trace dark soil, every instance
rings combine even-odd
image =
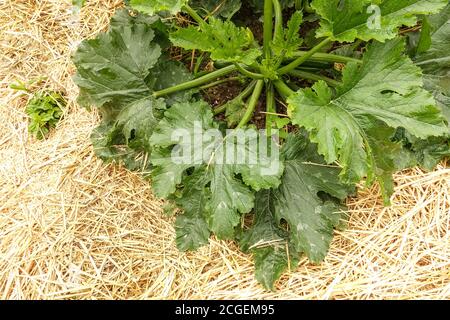
[[[239,81],[232,81],[205,90],[201,92],[204,99],[214,108],[221,106],[236,97],[244,87]],[[263,26],[261,13],[256,12],[244,2],[241,10],[233,17],[233,21],[238,25],[248,27],[252,32],[256,41],[262,45],[263,39]],[[265,93],[264,91],[257,106],[251,123],[260,129],[265,127]],[[182,61],[188,69],[192,69],[192,53],[182,51],[177,54],[173,55],[178,60]],[[317,27],[317,22],[305,22],[302,26],[300,33],[303,38],[307,38],[310,33]],[[211,71],[212,66],[209,59],[204,59],[200,70],[206,70]],[[307,81],[297,81],[301,79],[291,79],[296,86],[301,87],[310,85]],[[277,102],[277,113],[282,114],[286,114],[286,107],[282,104]],[[286,10],[284,13],[284,22],[285,25],[295,10]],[[216,117],[219,120],[225,120],[225,115],[221,114]]]
[[[215,108],[222,105],[236,97],[240,93],[242,89],[242,84],[238,81],[234,81],[226,83],[208,89],[203,91],[203,98]]]

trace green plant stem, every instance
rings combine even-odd
[[[287,84],[280,80],[276,80],[278,81],[274,81],[273,83],[277,91],[282,97],[284,99],[286,99],[291,95],[295,93]]]
[[[278,74],[281,75],[288,73],[292,70],[296,69],[299,66],[314,55],[317,52],[325,46],[332,42],[332,41],[328,38],[321,42],[302,56],[298,58],[286,66],[282,67],[283,68],[278,69]]]
[[[242,74],[250,78],[255,79],[264,79],[264,77],[262,74],[254,73],[246,69],[237,63],[234,63],[235,66],[238,71]]]
[[[316,73],[320,72],[325,69],[310,67],[308,67],[304,65],[301,66],[297,69],[295,70],[307,71],[305,72]],[[327,69],[329,69],[328,67]]]
[[[271,137],[273,125],[273,116],[276,112],[275,103],[275,98],[273,84],[269,82],[266,86],[266,127],[267,135]]]
[[[193,74],[194,78],[194,79],[198,79],[198,78],[202,77],[211,73],[212,72],[208,71],[202,70],[204,71],[200,71],[195,74]]]
[[[262,80],[258,80],[253,91],[252,95],[249,100],[247,109],[240,123],[238,124],[237,128],[241,128],[247,124],[250,120],[251,119],[255,109],[257,105],[264,86],[264,81]]]
[[[279,0],[272,0],[275,14],[275,21],[274,34],[274,38],[278,37],[281,32],[282,32],[283,26],[283,22],[282,9]]]
[[[307,1],[304,1],[304,11],[307,13],[315,13],[315,10],[311,7]]]
[[[242,100],[248,97],[252,92],[255,86],[257,81],[255,80],[253,80],[240,94],[233,99],[234,100]],[[214,114],[216,115],[226,111],[227,104],[225,102],[225,104],[219,107],[214,110]]]
[[[240,81],[246,78],[242,77],[243,76],[237,76],[235,77],[231,77],[224,79],[218,80],[214,82],[199,87],[199,89],[204,90],[217,86],[224,83],[235,81]]]
[[[335,87],[340,85],[341,83],[340,82],[325,76],[301,70],[293,70],[289,72],[289,75],[291,75],[295,77],[316,81],[322,80],[324,81],[331,86]]]
[[[183,83],[177,85],[172,87],[153,92],[153,97],[157,98],[160,97],[171,94],[181,91],[201,86],[205,84],[215,80],[237,70],[236,65],[230,65],[230,66],[211,72],[203,76],[193,80]]]
[[[264,3],[264,15],[263,36],[263,45],[264,53],[266,58],[270,58],[271,54],[271,50],[270,45],[272,40],[273,24],[272,18],[273,12],[273,5],[272,0],[265,0]]]
[[[187,4],[185,4],[183,8],[183,12],[184,11],[187,13],[200,25],[204,24],[205,22],[199,14],[191,7]]]
[[[193,74],[196,75],[197,75],[202,63],[204,56],[202,53],[197,59],[195,64],[194,67]]]
[[[360,64],[362,64],[362,60],[354,58],[343,56],[333,54],[325,53],[316,53],[307,59],[310,61],[323,62],[330,62],[345,63],[354,62]],[[297,58],[305,56],[309,52],[307,51],[298,51],[294,53],[294,57]]]

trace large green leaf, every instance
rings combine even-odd
[[[448,136],[446,139],[442,138],[430,138],[426,140],[419,140],[409,136],[407,141],[412,144],[411,150],[413,151],[417,159],[420,166],[427,170],[433,170],[440,161],[445,158],[450,158],[450,142]]]
[[[151,96],[152,91],[169,87],[192,78],[184,66],[177,62],[170,61],[162,54],[161,49],[167,47],[168,37],[165,28],[158,17],[151,17],[140,14],[132,17],[126,9],[117,11],[111,20],[110,30],[97,36],[97,38],[83,41],[74,55],[73,60],[77,69],[74,80],[80,89],[79,103],[87,107],[94,105],[101,108],[104,116],[113,118],[121,108],[137,100]],[[177,100],[191,98],[185,92],[169,97],[168,103],[170,106],[172,97]]]
[[[93,130],[91,137],[92,142],[96,156],[98,157],[107,163],[119,163],[124,165],[129,170],[142,172],[145,177],[149,174],[151,165],[148,157],[148,153],[144,151],[137,151],[126,145],[123,135],[119,129],[114,128],[114,123],[105,121]]]
[[[161,48],[154,40],[155,34],[151,24],[141,22],[127,14],[129,24],[120,24],[111,28],[108,33],[100,34],[97,38],[83,41],[79,47],[73,58],[77,71],[74,80],[80,89],[79,103],[87,107],[93,105],[100,107],[107,105],[114,110],[119,110],[123,106],[150,95],[151,91],[146,81],[151,72],[151,68],[156,65],[161,55]]]
[[[195,166],[192,164],[201,165],[203,161],[203,153],[199,152],[195,152],[195,147],[203,147],[203,143],[197,144],[191,148],[194,143],[195,130],[205,131],[212,128],[216,128],[209,105],[204,102],[200,102],[192,103],[186,102],[175,105],[166,112],[164,118],[156,129],[151,139],[152,145],[157,147],[153,155],[152,163],[156,166],[153,176],[153,189],[158,196],[165,198],[176,191],[176,187],[181,183],[184,171],[189,168]],[[198,157],[187,163],[175,163],[171,158],[173,145],[178,145],[179,150],[187,150],[192,148],[192,156]],[[175,141],[172,135],[175,132],[179,132],[189,138]],[[205,148],[210,147],[207,144]]]
[[[199,27],[194,26],[190,26],[186,28],[182,28],[171,34],[170,38],[173,44],[182,48],[191,50],[196,49],[211,53],[212,60],[218,60],[230,62],[240,62],[249,65],[253,64],[261,54],[260,50],[256,48],[251,48],[255,46],[254,38],[252,32],[247,28],[235,26],[233,22],[229,21],[223,21],[217,18],[211,17],[208,22],[203,24]]]
[[[417,23],[417,19],[416,15],[423,14],[431,14],[439,12],[448,2],[448,0],[380,0],[376,1],[370,0],[314,0],[311,5],[322,18],[320,28],[317,32],[317,37],[330,37],[333,41],[348,42],[352,42],[357,38],[367,41],[373,39],[380,41],[396,38],[399,27],[404,25],[409,26],[413,26]]]
[[[201,169],[195,171],[190,175],[186,176],[183,181],[184,187],[178,196],[173,198],[176,204],[184,209],[184,214],[177,216],[177,220],[175,225],[177,237],[176,238],[177,247],[183,251],[194,250],[208,243],[210,232],[206,219],[209,215],[209,206],[210,192],[207,186],[209,176]]]
[[[124,136],[126,144],[132,147],[141,148],[150,152],[150,138],[155,127],[162,117],[165,104],[162,99],[158,100],[151,98],[144,98],[146,99],[139,100],[123,108],[117,117],[115,127],[117,128],[121,128],[121,131]]]
[[[406,146],[409,147],[417,158],[420,165],[426,169],[430,170],[434,168],[441,159],[445,157],[450,157],[450,51],[450,3],[442,12],[424,19],[419,43],[416,50],[417,54],[414,59],[415,63],[422,68],[424,75],[424,87],[431,92],[432,92],[438,104],[443,110],[444,115],[449,123],[449,129],[446,137],[438,138],[431,138],[424,140],[416,138],[406,133],[404,134],[403,141],[406,141]]]
[[[152,91],[166,88],[188,80],[192,77],[180,63],[171,61],[161,56],[161,47],[166,47],[167,35],[159,18],[138,14],[132,17],[127,10],[118,10],[111,20],[111,27],[109,31],[100,35],[95,39],[83,41],[73,58],[75,64],[77,68],[77,73],[74,79],[80,89],[79,103],[87,107],[94,105],[99,107],[103,117],[103,123],[91,134],[96,154],[105,161],[116,161],[123,162],[129,169],[143,169],[148,172],[149,165],[148,156],[151,150],[149,140],[154,128],[162,116],[166,104],[170,105],[179,100],[187,100],[191,99],[191,93],[180,93],[166,97],[165,103],[161,100],[155,100],[151,98]]]
[[[123,162],[127,168],[133,170],[141,169],[148,170],[149,164],[147,161],[148,155],[151,151],[150,142],[150,138],[156,125],[162,117],[165,104],[162,100],[157,100],[150,98],[146,98],[129,104],[122,109],[114,120],[104,120],[102,124],[93,132],[92,139],[95,153],[106,162]]]
[[[273,190],[263,190],[256,194],[253,225],[250,229],[244,232],[240,240],[242,250],[252,252],[255,262],[255,271],[257,280],[266,288],[272,290],[275,282],[289,266],[289,261],[291,267],[295,267],[298,260],[298,255],[296,251],[289,242],[289,236],[287,231],[282,229],[275,220],[275,199],[273,195]]]
[[[276,219],[279,221],[284,220],[289,224],[289,231],[293,242],[297,251],[305,253],[312,262],[317,263],[322,261],[325,257],[333,236],[333,228],[340,224],[342,216],[342,207],[339,201],[345,199],[354,188],[344,184],[339,179],[339,168],[326,165],[322,157],[317,154],[317,147],[309,143],[307,139],[300,135],[289,136],[283,151],[285,159],[285,171],[280,186],[273,193]]]
[[[311,261],[317,263],[323,260],[328,250],[333,234],[333,228],[341,224],[343,207],[340,202],[354,191],[354,187],[343,184],[339,179],[339,168],[326,165],[323,158],[317,152],[317,146],[309,142],[307,136],[303,134],[290,134],[283,148],[283,157],[286,169],[278,188],[258,192],[255,199],[254,220],[252,226],[241,235],[240,242],[242,250],[252,252],[255,260],[256,277],[267,289],[273,289],[274,283],[289,266],[295,267],[299,253],[305,253]],[[284,220],[288,225],[280,224]]]
[[[231,238],[234,234],[234,229],[239,223],[241,214],[250,212],[254,203],[254,197],[253,190],[267,189],[278,185],[283,168],[279,159],[275,159],[275,167],[272,159],[261,156],[258,151],[250,148],[263,139],[267,139],[256,134],[242,139],[240,132],[228,133],[224,138],[214,122],[210,106],[204,102],[195,103],[176,103],[165,113],[165,117],[156,128],[151,139],[152,146],[155,150],[152,156],[152,163],[156,167],[152,174],[154,191],[158,196],[167,197],[176,191],[185,194],[187,189],[185,180],[189,176],[189,172],[194,168],[197,173],[204,176],[203,183],[196,181],[197,190],[188,197],[196,203],[202,203],[200,207],[206,216],[210,229],[220,238]],[[237,155],[243,155],[256,160],[255,162],[237,161]],[[192,209],[185,204],[181,206],[190,213]],[[199,206],[194,206],[198,212]],[[227,157],[234,160],[227,161]]]
[[[409,167],[416,166],[418,165],[426,170],[433,170],[442,159],[446,157],[450,157],[450,144],[449,137],[433,137],[426,139],[418,139],[407,132],[403,129],[398,129],[395,135],[395,140],[403,143],[405,154],[405,158],[408,157],[410,162]]]
[[[207,224],[204,217],[185,213],[185,214],[177,216],[175,225],[176,235],[176,240],[177,248],[182,251],[189,251],[187,250],[195,251],[200,247],[207,244],[210,236],[210,232]]]
[[[233,238],[234,234],[234,228],[239,224],[241,215],[250,212],[254,205],[254,195],[252,191],[236,177],[236,173],[231,166],[225,165],[214,165],[211,171],[211,197],[210,201],[211,213],[209,217],[209,224],[213,232],[220,238]]]
[[[343,73],[343,84],[336,88],[336,93],[322,81],[316,83],[312,89],[302,89],[288,99],[290,113],[293,123],[305,127],[311,134],[311,139],[318,144],[320,154],[324,155],[327,163],[339,162],[343,169],[342,176],[346,182],[356,182],[366,176],[370,182],[374,179],[377,169],[376,156],[370,142],[370,131],[374,124],[374,120],[379,121],[393,128],[404,128],[419,138],[444,135],[448,131],[441,113],[430,93],[421,88],[422,84],[421,72],[403,52],[405,44],[401,38],[384,43],[372,43],[364,57],[362,65],[349,63]]]
[[[417,50],[418,56],[416,59],[425,71],[438,71],[445,67],[450,67],[450,54],[448,50],[450,43],[449,39],[450,17],[450,3],[439,13],[428,17],[424,17],[423,25]]]
[[[168,11],[173,14],[180,12],[182,8],[182,6],[188,2],[187,0],[130,0],[130,4],[133,9],[140,11],[147,14],[152,15],[158,12],[164,11]]]
[[[132,16],[130,15],[130,11],[125,9],[118,9],[112,17],[110,23],[110,28],[126,27],[130,25],[130,18],[133,24],[141,24],[151,26],[153,31],[155,32],[155,36],[153,42],[157,42],[163,51],[167,49],[171,44],[169,40],[168,27],[166,23],[162,20],[160,16],[156,15],[152,16],[144,14],[135,14]]]
[[[368,143],[372,151],[375,175],[380,185],[385,204],[390,206],[390,198],[394,191],[394,183],[392,175],[396,172],[417,165],[414,159],[408,151],[404,149],[401,142],[395,141],[396,130],[387,126],[381,122],[373,120],[371,125],[366,128]]]
[[[442,12],[436,15],[426,18],[424,24],[427,27],[422,31],[421,38],[430,39],[421,42],[426,42],[428,45],[419,46],[419,51],[415,59],[416,64],[421,67],[424,73],[424,80],[425,88],[434,93],[436,99],[446,112],[448,120],[450,117],[450,3]]]

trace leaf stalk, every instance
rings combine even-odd
[[[354,58],[339,55],[326,53],[315,53],[307,59],[308,61],[325,62],[347,63],[354,62],[352,63],[362,64],[362,60]],[[305,56],[309,52],[307,51],[298,51],[294,53],[294,57],[297,58]],[[290,59],[285,59],[285,61],[289,60]]]
[[[281,80],[276,80],[278,81],[274,81],[273,84],[275,87],[277,91],[285,100],[290,96],[295,93],[288,85]]]
[[[340,82],[325,76],[301,70],[293,70],[289,72],[289,75],[291,75],[295,77],[316,81],[322,80],[324,81],[331,86],[336,87],[340,85],[341,84]]]
[[[282,32],[283,28],[283,22],[282,9],[279,0],[272,0],[275,16],[274,38],[274,39],[278,37]]]
[[[157,98],[175,93],[180,91],[187,90],[193,88],[198,87],[224,76],[237,70],[236,65],[231,65],[226,67],[212,72],[196,79],[183,83],[177,85],[172,87],[153,92],[153,97]]]
[[[241,128],[247,124],[250,120],[251,119],[255,109],[257,105],[264,86],[264,81],[262,80],[258,80],[254,89],[252,95],[249,100],[247,109],[241,121],[238,125],[237,128]]]
[[[205,22],[201,16],[191,7],[187,4],[185,4],[183,8],[183,12],[184,11],[190,15],[200,26],[205,23]]]
[[[275,101],[274,88],[272,83],[268,83],[266,86],[266,127],[267,135],[271,137],[273,125],[273,114],[276,114]]]
[[[252,72],[248,70],[243,67],[238,63],[235,63],[236,69],[242,74],[250,78],[255,79],[264,79],[264,76],[261,74]]]
[[[327,38],[321,42],[302,56],[299,57],[295,60],[289,64],[279,69],[278,70],[278,74],[281,75],[288,73],[293,70],[295,69],[306,61],[325,46],[331,43],[331,39]]]
[[[265,0],[264,3],[264,15],[263,36],[263,46],[264,54],[266,58],[267,59],[271,57],[271,50],[270,45],[271,45],[273,29],[273,23],[272,19],[273,13],[273,5],[272,0]]]
[[[231,77],[224,79],[218,80],[214,82],[204,85],[200,87],[201,90],[205,90],[222,84],[224,83],[236,81],[241,81],[245,79],[245,78],[241,76],[237,76],[235,77]]]

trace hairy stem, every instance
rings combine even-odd
[[[153,97],[157,98],[160,97],[171,94],[181,91],[201,86],[205,84],[215,80],[237,70],[236,65],[230,65],[230,66],[214,71],[196,79],[183,83],[177,85],[172,87],[153,92]]]
[[[197,59],[195,64],[194,67],[193,74],[196,75],[197,75],[199,71],[204,58],[204,56],[202,53]],[[194,50],[193,52],[195,52]]]
[[[262,74],[254,73],[246,69],[237,63],[234,64],[237,70],[242,74],[250,78],[255,79],[264,79],[264,77]]]
[[[283,26],[283,22],[282,9],[279,0],[272,0],[275,14],[275,19],[274,38],[276,38],[282,32]]]
[[[288,74],[293,76],[295,77],[316,81],[322,80],[324,81],[331,86],[335,87],[340,85],[341,83],[340,82],[325,76],[301,70],[293,70],[288,73]]]
[[[287,99],[290,96],[295,93],[289,86],[282,81],[280,80],[276,80],[278,81],[274,81],[273,83],[277,91],[283,98],[283,99]]]
[[[240,81],[246,78],[242,77],[243,76],[237,76],[235,77],[231,77],[224,79],[218,80],[214,82],[201,86],[200,89],[203,90],[209,89],[209,88],[217,86],[224,83],[235,81]]]
[[[266,86],[266,127],[267,135],[271,137],[273,125],[273,116],[276,112],[275,103],[275,98],[273,84],[269,82]]]
[[[252,92],[255,86],[257,81],[255,80],[253,80],[240,94],[233,99],[234,100],[243,100],[249,96]],[[214,110],[214,114],[216,115],[226,111],[227,102],[225,104],[219,107]]]
[[[264,53],[266,58],[270,58],[271,54],[271,52],[270,45],[272,40],[273,24],[272,20],[273,10],[273,5],[272,0],[265,0],[264,3],[264,22],[263,41]]]
[[[282,67],[283,68],[278,69],[278,74],[281,75],[288,73],[293,70],[295,69],[306,61],[310,58],[317,52],[325,46],[332,42],[332,41],[328,38],[321,42],[302,56],[298,58],[286,66]]]
[[[200,25],[204,24],[205,22],[199,14],[191,7],[187,4],[185,4],[183,8],[183,11],[187,13]]]
[[[358,59],[334,54],[324,53],[314,53],[309,59],[308,57],[308,61],[326,62],[330,62],[345,63],[354,62],[360,64],[362,63],[362,60]],[[298,51],[294,53],[294,57],[298,58],[304,56],[309,53],[307,52],[309,51]]]
[[[241,128],[247,124],[250,120],[251,119],[255,109],[257,105],[264,86],[264,81],[262,80],[258,80],[253,91],[252,95],[249,100],[247,109],[241,121],[238,125],[237,128]]]

